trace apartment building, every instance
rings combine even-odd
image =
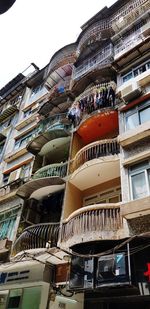
[[[6,96],[8,89],[12,96],[19,100],[19,107],[8,112],[4,109],[5,116],[2,120],[2,125],[10,116],[12,124],[0,131],[1,167],[1,198],[0,211],[10,220],[15,220],[6,228],[2,217],[2,242],[13,241],[12,259],[13,265],[8,262],[1,265],[0,294],[3,300],[2,308],[64,308],[69,309],[73,307],[102,309],[127,308],[141,308],[148,309],[150,305],[150,252],[149,248],[150,226],[150,209],[149,205],[150,187],[150,153],[149,149],[150,113],[150,2],[146,0],[118,0],[109,8],[105,7],[82,26],[80,34],[76,42],[63,47],[54,54],[45,68],[36,71],[31,77],[13,80],[0,91],[2,106],[5,92],[6,102],[12,98]],[[5,136],[5,130],[9,131],[9,138]],[[11,212],[16,208],[15,219]],[[13,86],[18,92],[14,94]],[[5,255],[2,261],[6,261]]]

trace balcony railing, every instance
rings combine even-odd
[[[22,96],[19,96],[13,100],[9,101],[3,105],[0,109],[0,121],[2,121],[6,118],[13,114],[19,107],[19,105],[22,99]]]
[[[91,233],[98,232],[100,237],[102,232],[108,232],[106,231],[114,232],[121,228],[122,226],[122,220],[120,212],[120,207],[116,204],[96,204],[98,205],[93,205],[81,208],[70,215],[70,217],[66,220],[64,222],[62,226],[61,235],[61,242],[63,242],[67,241],[72,238],[77,236],[82,238],[83,234],[88,234],[89,235]],[[87,241],[89,240],[87,236]]]
[[[67,64],[71,64],[75,62],[76,58],[76,43],[72,43],[74,44],[70,44],[66,46],[65,46],[56,52],[51,59],[50,62],[48,69],[46,73],[47,76],[53,71],[60,67],[61,67]]]
[[[92,25],[83,33],[81,33],[78,46],[79,51],[83,47],[90,42],[93,43],[94,41],[98,41],[101,40],[102,37],[107,37],[106,33],[106,29],[107,30],[111,29],[111,25],[110,20],[106,19],[105,20],[101,20],[97,22]],[[110,33],[109,31],[108,33]]]
[[[9,182],[9,178],[8,177],[8,182],[7,184],[3,184],[0,188],[0,198],[8,194],[13,192],[13,191],[15,192],[22,183],[23,185],[23,177],[19,178],[16,180]]]
[[[63,178],[65,177],[67,173],[67,169],[68,163],[65,163],[61,164],[52,164],[44,167],[39,170],[33,175],[33,179],[43,178],[48,177],[53,177],[57,176],[58,177]]]
[[[94,159],[97,158],[113,155],[117,154],[120,152],[119,145],[116,138],[108,140],[103,140],[95,142],[86,146],[79,151],[76,155],[71,164],[71,172],[75,171],[75,170],[81,166],[86,162]]]
[[[130,1],[130,6],[129,4],[125,5],[122,9],[119,10],[117,15],[116,15],[112,21],[112,28],[114,29],[115,33],[117,33],[129,25],[143,15],[148,12],[150,8],[150,4],[149,0],[135,0],[131,2]]]
[[[39,133],[45,132],[57,127],[58,128],[68,129],[69,123],[67,123],[66,116],[67,118],[67,113],[63,113],[59,114],[55,114],[54,116],[51,116],[47,118],[42,121],[40,121],[37,131],[38,129]]]
[[[101,50],[101,51],[97,53],[93,56],[87,60],[83,61],[82,65],[81,65],[76,68],[74,68],[73,75],[73,79],[77,79],[78,78],[86,73],[87,73],[91,70],[95,69],[98,66],[102,66],[102,67],[108,63],[112,63],[111,62],[113,58],[113,46],[114,45],[110,44],[106,46]]]
[[[53,247],[57,245],[58,236],[59,230],[59,223],[43,223],[39,224],[33,225],[25,229],[23,232],[16,241],[13,248],[16,253],[22,251],[22,250],[26,250],[38,248],[46,248],[47,244],[48,244],[49,247]]]
[[[141,29],[140,29],[134,33],[134,35],[129,36],[124,42],[123,39],[120,43],[120,46],[119,46],[114,47],[114,54],[115,54],[114,58],[118,57],[121,52],[122,55],[124,51],[125,52],[132,49],[133,48],[140,43],[141,43],[144,38],[145,37],[142,37]]]

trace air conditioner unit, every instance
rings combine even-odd
[[[20,169],[15,170],[12,172],[10,174],[8,181],[8,183],[12,182],[20,178],[21,174],[22,168],[18,168]]]
[[[99,257],[98,259],[96,277],[96,287],[107,287],[111,286],[129,284],[129,280],[127,262],[125,258],[125,253],[121,252],[122,253],[118,253]]]
[[[132,81],[126,86],[121,90],[121,96],[123,100],[127,102],[132,100],[139,96],[141,93],[141,89],[138,85],[138,83],[134,80]]]
[[[83,258],[75,256],[72,257],[71,265],[69,283],[69,287],[71,290],[84,289],[89,289],[93,288],[94,284],[94,259],[92,258]]]

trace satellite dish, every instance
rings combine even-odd
[[[16,0],[0,0],[0,14],[2,14],[6,12],[6,11],[10,9],[10,8],[14,3]]]

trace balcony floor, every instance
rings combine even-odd
[[[115,178],[120,177],[120,162],[119,155],[111,155],[107,157],[102,157],[98,159],[94,159],[86,162],[81,167],[74,171],[70,178],[70,182],[79,189],[81,190],[85,190],[94,186],[99,185]]]
[[[43,197],[48,195],[49,194],[62,190],[64,188],[65,182],[64,180],[58,177],[45,177],[47,178],[34,179],[26,183],[20,187],[16,193],[17,195],[23,199],[34,198],[38,200],[39,200]]]
[[[97,140],[114,136],[116,136],[118,132],[118,112],[110,108],[106,108],[96,112],[95,114],[91,114],[87,119],[83,120],[77,130],[78,135],[79,134],[83,141],[85,145]]]

